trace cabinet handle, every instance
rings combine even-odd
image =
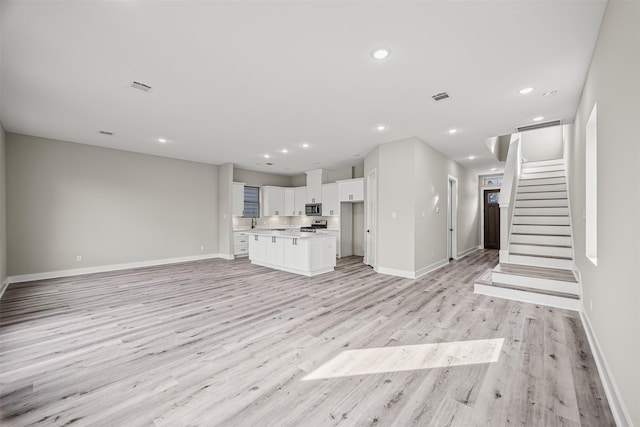
[[[254,238],[255,241],[258,241],[258,235],[255,235]]]

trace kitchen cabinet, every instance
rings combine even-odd
[[[249,236],[241,232],[233,232],[234,240],[234,255],[237,257],[243,256],[247,256],[249,252]]]
[[[265,186],[262,189],[262,216],[277,216],[286,215],[285,210],[285,188],[281,187]]]
[[[327,230],[325,229],[321,231],[317,231],[317,233],[320,233],[330,235],[335,237],[336,239],[336,258],[340,258],[341,256],[341,241],[340,230]]]
[[[284,264],[284,239],[273,236],[265,242],[265,263],[275,265],[280,265]]]
[[[338,184],[334,183],[332,184],[326,184],[322,185],[322,216],[339,216],[340,212],[340,203],[338,197]]]
[[[238,183],[234,182],[232,189],[232,216],[243,216],[244,206],[244,191],[245,183]]]
[[[305,207],[307,196],[307,187],[294,187],[294,216],[305,216]]]
[[[254,263],[262,263],[266,262],[266,244],[271,241],[271,238],[267,236],[262,236],[254,234],[253,235],[249,234],[249,256],[250,260]]]
[[[287,216],[296,216],[297,213],[295,209],[295,188],[284,188],[284,214]]]
[[[359,178],[355,179],[347,180],[342,180],[337,182],[338,186],[339,200],[341,202],[360,202],[364,201],[364,178]]]
[[[322,184],[326,183],[327,179],[327,172],[321,169],[306,172],[307,178],[306,203],[322,203]]]
[[[336,239],[334,235],[315,233],[268,231],[253,230],[245,232],[249,235],[249,257],[254,264],[311,277],[320,274],[333,271],[336,264]]]

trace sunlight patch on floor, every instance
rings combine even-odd
[[[341,353],[303,378],[303,380],[312,380],[370,374],[417,370],[435,368],[488,363],[492,363],[498,360],[505,338],[412,345],[352,350],[348,350]]]

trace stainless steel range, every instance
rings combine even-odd
[[[327,220],[314,220],[310,226],[304,226],[300,228],[301,233],[302,232],[315,232],[319,229],[327,229]]]

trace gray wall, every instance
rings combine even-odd
[[[233,168],[233,182],[241,182],[251,186],[256,186],[260,187],[265,186],[274,186],[291,187],[291,177],[289,176],[266,173],[238,168]],[[302,185],[306,185],[306,182]]]
[[[572,214],[576,262],[582,276],[584,313],[592,326],[618,390],[634,424],[640,426],[640,305],[640,283],[638,277],[640,230],[640,208],[638,164],[640,160],[638,120],[640,114],[640,2],[609,1],[573,127],[568,134],[566,150],[568,160],[571,210]],[[597,132],[598,226],[598,266],[594,266],[585,256],[585,222],[582,215],[585,210],[585,136],[586,123],[596,101],[598,112]]]
[[[362,256],[364,255],[363,245],[364,243],[364,232],[365,234],[364,225],[364,203],[354,203],[352,206],[352,247],[353,255]]]
[[[165,158],[60,141],[7,133],[8,274],[15,275],[197,255],[218,252],[218,166]],[[81,263],[76,262],[76,255],[84,257]]]
[[[0,288],[3,284],[7,276],[7,252],[6,203],[6,134],[1,123],[0,124]]]
[[[521,134],[521,138],[522,156],[529,162],[558,159],[563,157],[563,142],[562,125],[552,127],[523,132]]]
[[[377,254],[378,268],[415,272],[447,259],[447,197],[448,175],[458,177],[458,225],[457,252],[461,253],[479,245],[477,177],[453,161],[416,138],[411,138],[381,145],[365,158],[365,176],[371,169],[376,168],[378,181]]]

